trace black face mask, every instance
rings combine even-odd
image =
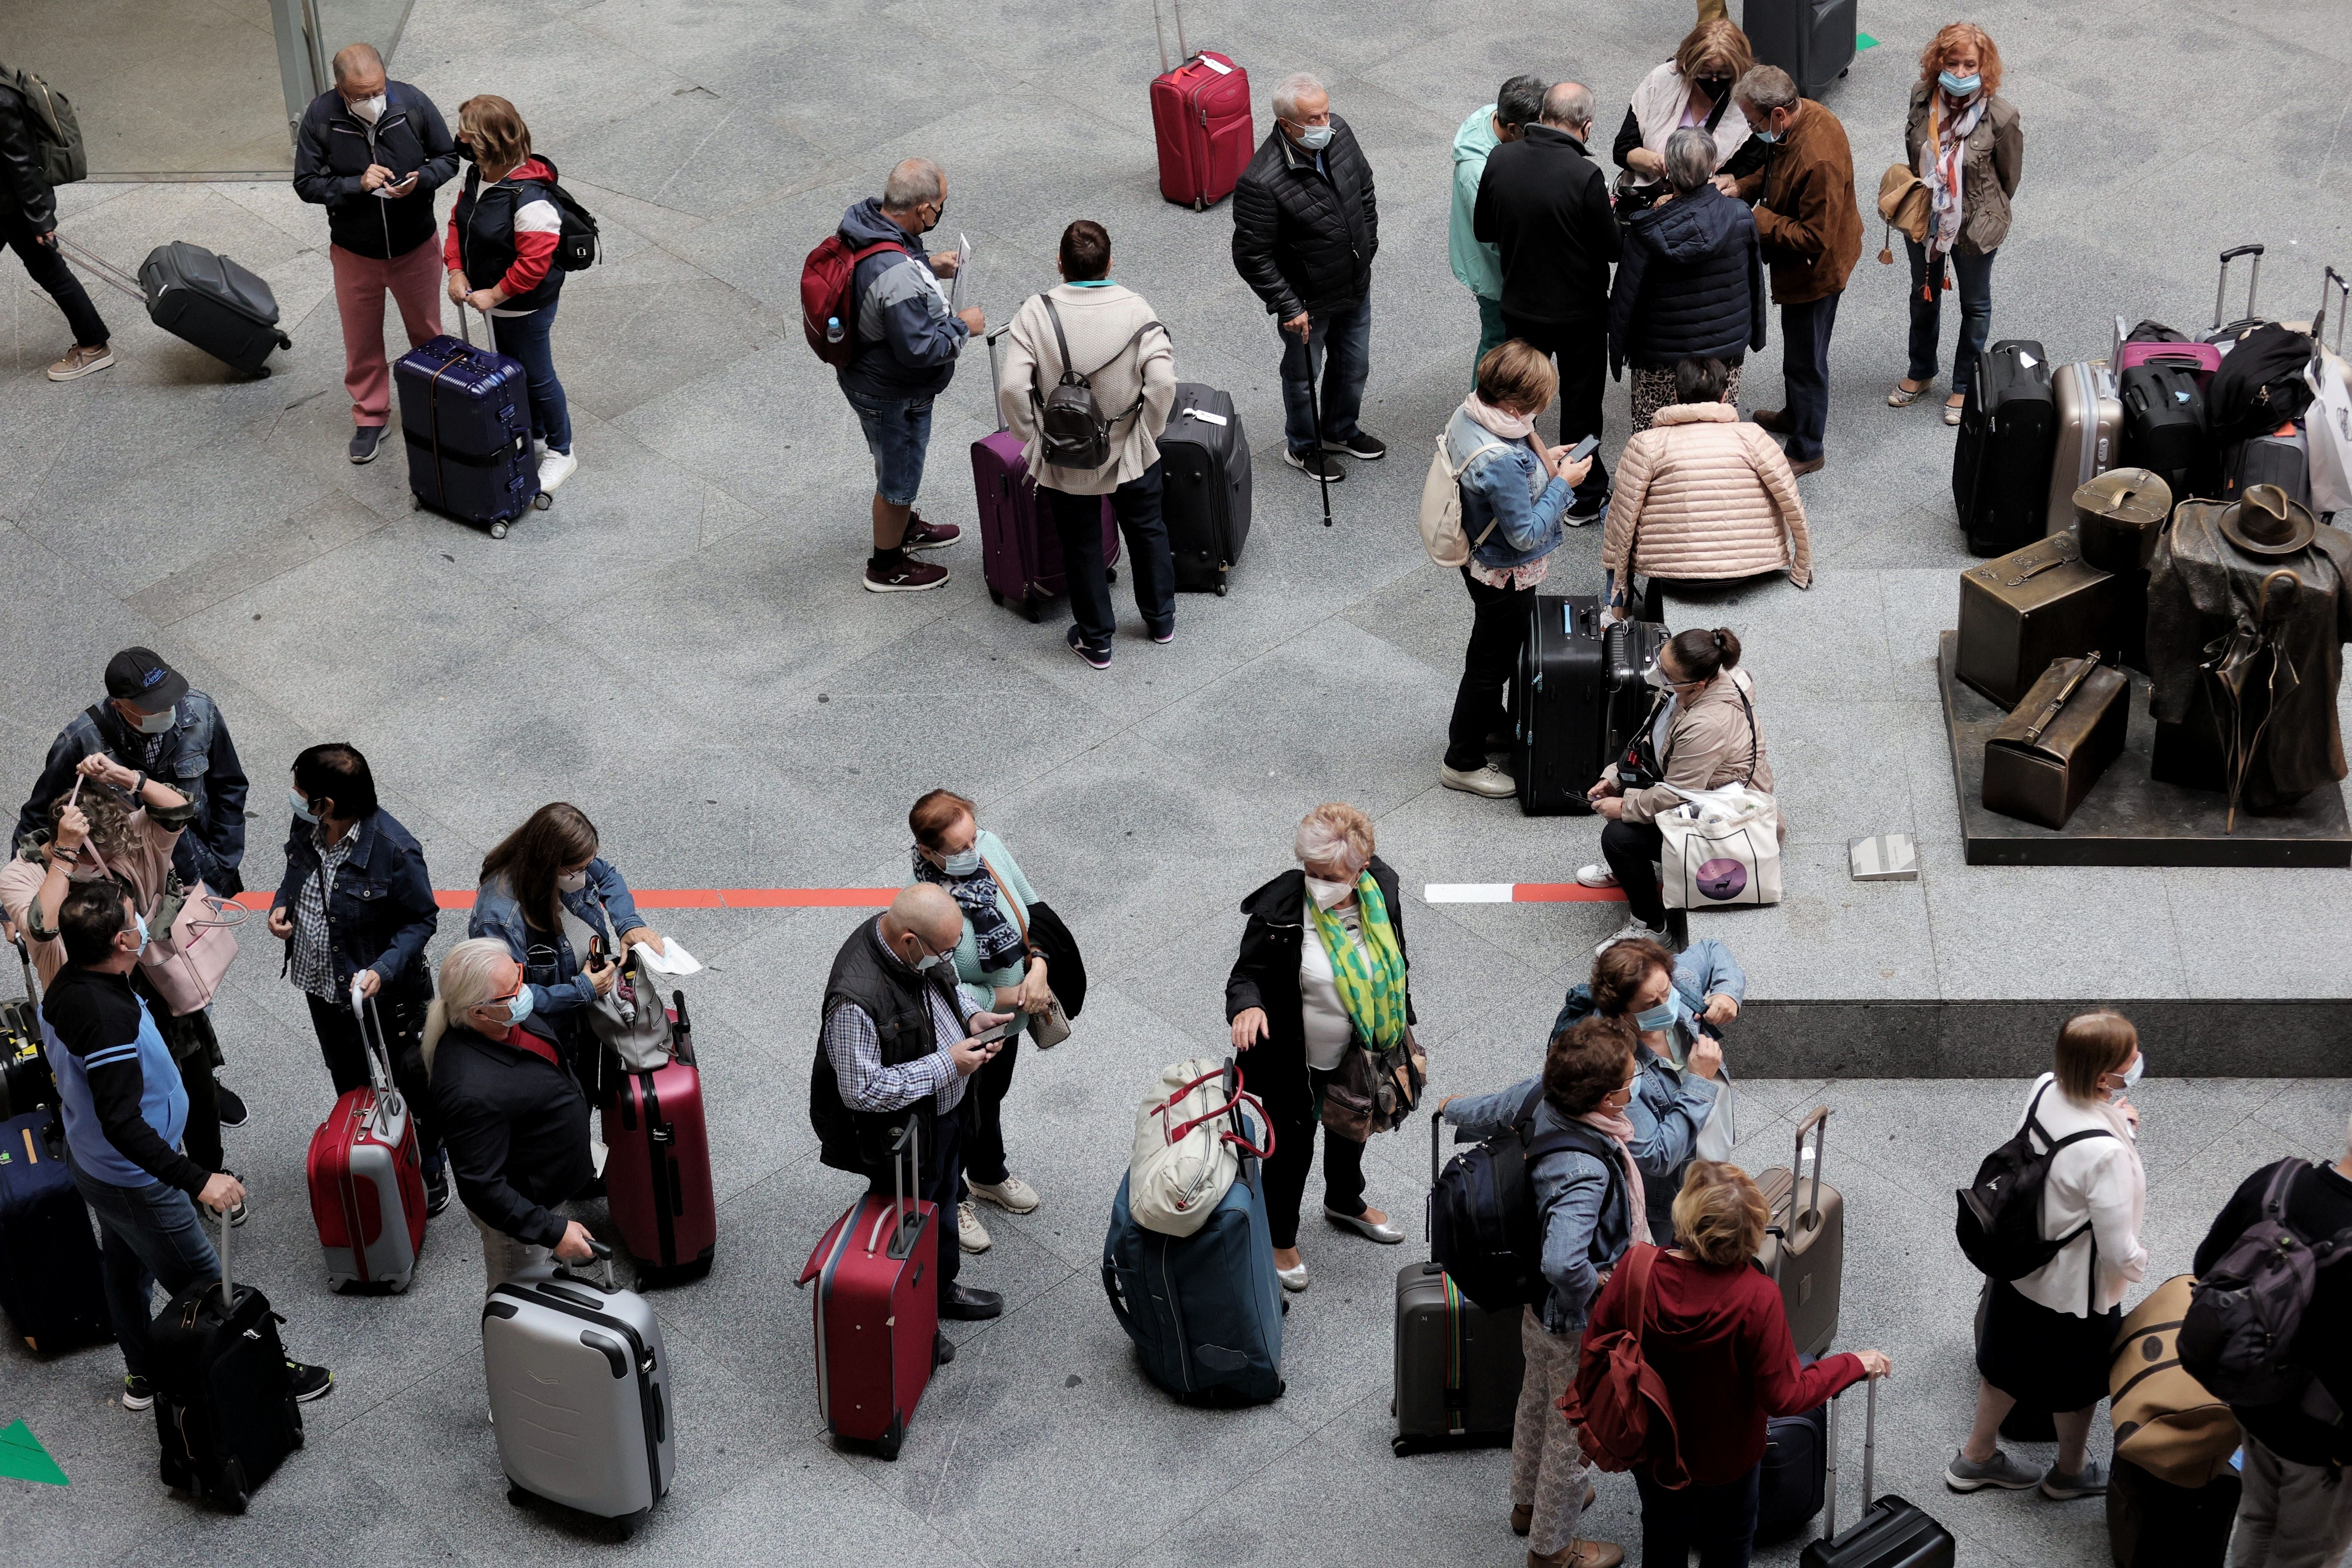
[[[1733,84],[1728,79],[1698,79],[1694,84],[1712,102],[1720,103],[1729,92]]]
[[[455,142],[457,152],[462,162],[472,163],[477,161],[473,146],[469,142],[460,139]]]

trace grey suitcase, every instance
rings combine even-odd
[[[2120,453],[2123,411],[2116,378],[2105,362],[2079,362],[2057,367],[2053,379],[2053,417],[2057,432],[2053,462],[2045,535],[2067,531],[2074,522],[2074,493],[2080,486],[2116,465]]]
[[[1429,1447],[1509,1443],[1524,1371],[1519,1308],[1490,1314],[1465,1297],[1434,1259],[1405,1266],[1398,1273],[1395,1300],[1392,1450],[1401,1455]],[[1436,1181],[1443,1119],[1432,1116],[1432,1184]]]
[[[1826,1355],[1834,1339],[1839,1317],[1844,1234],[1843,1194],[1821,1180],[1828,1110],[1824,1105],[1807,1117],[1797,1130],[1791,1166],[1767,1169],[1756,1181],[1771,1211],[1771,1221],[1755,1262],[1780,1289],[1790,1336],[1799,1355]],[[1808,1135],[1812,1138],[1811,1160],[1805,1158]]]
[[[669,1366],[659,1322],[643,1297],[558,1269],[548,1275],[526,1275],[492,1289],[482,1309],[483,1353],[497,1444],[513,1502],[522,1506],[532,1496],[620,1522],[625,1536],[631,1533],[669,1488],[673,1478],[675,1423],[671,1407]],[[611,1250],[598,1244],[598,1256],[609,1263]]]

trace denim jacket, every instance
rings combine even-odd
[[[330,946],[339,991],[362,969],[374,969],[388,1001],[429,998],[433,987],[422,955],[437,925],[438,910],[420,845],[389,812],[381,810],[352,826],[354,847],[332,882],[325,908]],[[285,848],[285,871],[276,896],[276,905],[293,913],[304,881],[319,874],[320,858],[310,825],[297,818]],[[281,971],[290,964],[291,941]]]
[[[505,940],[515,961],[525,967],[525,979],[532,985],[534,1012],[558,1015],[592,1005],[596,997],[593,982],[583,973],[583,963],[562,930],[547,934],[554,951],[554,962],[532,963],[528,953],[531,942],[524,913],[502,874],[480,884],[467,933],[469,938],[493,936]],[[578,893],[557,892],[562,904],[595,931],[603,931],[608,913],[615,938],[645,923],[638,914],[627,885],[616,869],[600,857],[588,863],[586,886]]]
[[[1616,1180],[1598,1158],[1579,1149],[1556,1151],[1538,1160],[1530,1174],[1545,1227],[1540,1266],[1550,1289],[1538,1313],[1548,1331],[1564,1335],[1580,1333],[1603,1282],[1602,1273],[1622,1257],[1632,1239],[1630,1195],[1620,1171]],[[1563,1130],[1570,1124],[1539,1093],[1539,1077],[1491,1094],[1455,1100],[1441,1114],[1455,1127],[1456,1144],[1482,1142],[1511,1128],[1532,1095],[1537,1100],[1532,1130],[1536,1137]]]
[[[1528,564],[1558,550],[1565,536],[1562,520],[1574,493],[1562,479],[1547,479],[1541,460],[1526,442],[1505,442],[1474,420],[1465,409],[1457,408],[1446,430],[1445,449],[1449,466],[1460,469],[1461,523],[1476,565],[1498,570]]]
[[[202,877],[215,893],[233,894],[243,889],[237,872],[245,849],[245,804],[249,784],[220,713],[210,697],[191,688],[175,705],[175,723],[151,773],[190,798],[195,812],[174,851],[173,867],[184,882]],[[85,710],[75,715],[54,740],[39,778],[19,815],[15,839],[47,826],[51,803],[72,787],[77,765],[88,755],[102,752],[134,771],[142,767],[142,739],[101,702],[102,727]]]

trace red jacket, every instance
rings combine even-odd
[[[1863,1363],[1853,1353],[1833,1353],[1807,1369],[1796,1358],[1778,1287],[1749,1265],[1723,1269],[1663,1251],[1651,1274],[1651,1322],[1643,1337],[1643,1355],[1669,1391],[1681,1456],[1694,1485],[1719,1485],[1738,1479],[1759,1462],[1765,1450],[1767,1417],[1794,1415],[1815,1407],[1864,1376]],[[1594,1305],[1586,1337],[1625,1327],[1625,1269],[1613,1273]]]

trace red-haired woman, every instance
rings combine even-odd
[[[1948,287],[1946,258],[1960,293],[1960,321],[1945,423],[1958,426],[1977,355],[1988,340],[1991,306],[1989,279],[1996,252],[2007,236],[2022,162],[2023,135],[2017,110],[1999,94],[2002,70],[1999,50],[1984,30],[1971,23],[1956,23],[1940,29],[1921,55],[1921,76],[1911,90],[1905,136],[1909,163],[1929,188],[1931,207],[1926,241],[1908,241],[1912,283],[1907,374],[1887,396],[1890,406],[1905,407],[1918,400],[1932,384],[1937,367],[1941,296]]]

